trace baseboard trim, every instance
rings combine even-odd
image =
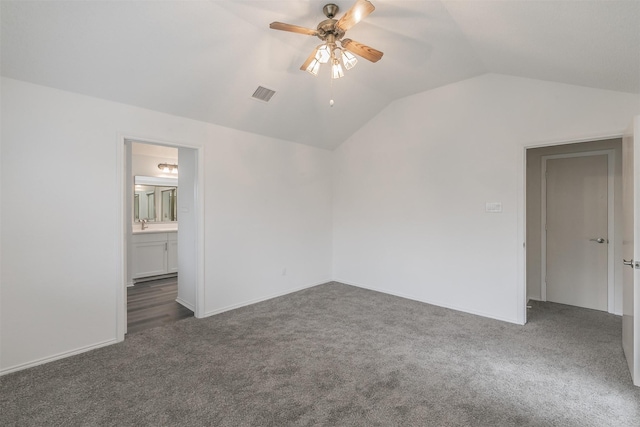
[[[485,312],[463,308],[433,300],[418,298],[409,295],[396,292],[392,292],[374,287],[364,285],[338,279],[334,279],[335,282],[341,283],[347,285],[361,288],[411,300],[433,305],[461,312],[469,314],[476,315],[497,320],[519,325],[523,325],[524,324],[515,320],[493,315]]]
[[[118,342],[115,338],[110,340],[104,341],[99,343],[69,351],[60,353],[33,361],[13,366],[8,368],[0,369],[0,376],[30,368],[40,365],[83,353],[103,347],[114,344]]]
[[[274,294],[235,304],[224,307],[214,310],[203,313],[205,314],[201,317],[207,317],[222,313],[268,300],[279,297],[310,288],[331,282],[333,279],[328,279],[315,283],[306,285],[296,288],[282,292]]]
[[[529,301],[548,302],[546,300],[542,300],[541,298],[528,297],[530,298],[527,298],[527,303],[528,305]],[[612,312],[606,311],[610,314],[611,314],[619,316],[623,316],[623,313],[618,311],[610,311]]]
[[[152,276],[148,276],[136,278],[133,279],[133,284],[142,283],[168,278],[171,278],[178,277],[178,273],[176,272],[172,272],[170,273],[163,274]]]
[[[195,306],[182,299],[178,297],[175,301],[183,306],[193,312],[195,312]]]

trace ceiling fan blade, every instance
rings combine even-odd
[[[318,34],[317,30],[312,29],[285,23],[277,22],[273,22],[269,25],[271,29],[286,31],[313,36],[315,36]]]
[[[376,62],[382,58],[383,52],[377,50],[368,46],[357,42],[350,39],[343,39],[341,42],[343,48],[350,52],[359,56],[372,62]]]
[[[300,68],[300,70],[305,71],[307,71],[307,69],[311,63],[315,58],[316,52],[317,52],[317,48],[315,48],[311,54],[303,64]]]
[[[336,24],[336,26],[346,32],[356,24],[375,10],[375,6],[367,0],[357,0],[355,4],[344,14]]]

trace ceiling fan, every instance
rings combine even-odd
[[[376,62],[382,58],[383,52],[377,50],[347,38],[343,38],[347,31],[376,9],[368,0],[356,0],[355,4],[338,20],[334,18],[339,10],[338,6],[332,3],[324,5],[323,12],[328,19],[318,23],[317,30],[279,22],[272,22],[269,28],[274,29],[319,37],[324,43],[316,47],[311,54],[303,64],[300,69],[317,76],[321,64],[331,62],[331,78],[336,79],[344,76],[342,66],[349,71],[358,61],[353,54],[357,55],[372,62]]]

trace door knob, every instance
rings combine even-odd
[[[628,260],[628,261],[624,259],[623,260],[623,265],[630,266],[632,268],[634,268],[634,263],[632,258],[632,260]]]
[[[596,238],[592,239],[589,239],[589,241],[594,241],[598,243],[604,243],[606,240],[603,238],[599,238],[595,239]]]

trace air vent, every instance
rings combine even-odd
[[[252,96],[253,99],[259,100],[265,102],[269,102],[275,93],[275,91],[261,86],[259,86],[255,91]]]

